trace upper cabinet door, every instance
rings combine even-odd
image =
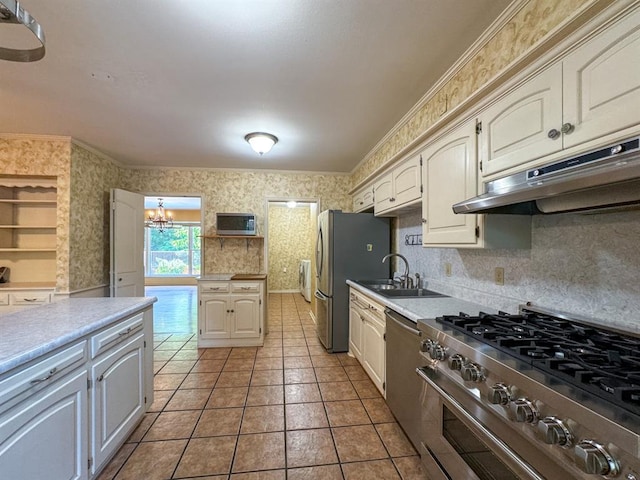
[[[455,215],[451,205],[476,195],[477,187],[477,167],[475,122],[469,121],[430,146],[423,153],[423,184],[425,188],[423,199],[423,245],[428,246],[451,244],[462,246],[473,246],[479,241],[476,235],[477,215]]]
[[[418,199],[422,196],[420,191],[421,183],[420,155],[416,155],[394,169],[393,174],[393,188],[396,205],[402,205]]]
[[[375,209],[376,213],[386,211],[393,207],[393,203],[395,199],[393,201],[392,174],[389,173],[376,182],[374,186]]]
[[[560,131],[562,127],[562,64],[556,64],[541,73],[494,104],[481,114],[481,148],[480,152],[482,175],[488,176],[558,151],[562,149],[562,136]]]
[[[640,10],[638,10],[568,55],[564,62],[564,122],[570,124],[573,130],[564,137],[564,148],[569,147],[640,124]]]

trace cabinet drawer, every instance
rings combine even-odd
[[[114,346],[123,341],[128,339],[143,330],[144,314],[140,313],[128,319],[123,321],[95,335],[91,339],[91,358],[94,358]]]
[[[229,283],[225,282],[204,282],[199,285],[200,292],[205,293],[229,293]]]
[[[40,292],[36,293],[32,292],[14,292],[9,295],[10,299],[10,304],[15,305],[40,305],[50,303],[50,293],[44,293]]]
[[[260,283],[239,282],[237,283],[231,283],[231,289],[232,293],[260,293]]]
[[[6,293],[0,293],[0,305],[9,305],[9,295]]]
[[[82,342],[67,348],[40,361],[34,365],[24,369],[18,373],[8,372],[0,382],[0,413],[25,398],[35,393],[86,362],[86,341]]]

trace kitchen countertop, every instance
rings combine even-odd
[[[470,315],[477,315],[480,311],[488,313],[496,313],[495,309],[489,308],[482,305],[451,297],[431,297],[409,298],[392,298],[386,297],[351,280],[347,280],[348,285],[374,299],[381,304],[402,315],[415,322],[422,319],[432,319],[439,316],[446,315],[456,315],[460,312],[464,312]]]
[[[262,273],[248,274],[218,273],[220,274],[209,274],[198,277],[197,281],[218,281],[241,280],[264,280],[267,278],[267,274]]]
[[[4,283],[0,283],[0,290],[23,290],[28,289],[33,290],[40,289],[44,289],[48,290],[55,289],[56,285],[55,282],[8,282]]]
[[[112,298],[101,297],[97,298],[73,298],[0,316],[0,374],[10,370],[102,328],[118,320],[150,306],[157,301],[157,297]]]

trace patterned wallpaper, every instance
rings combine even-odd
[[[348,175],[343,175],[254,171],[155,169],[126,170],[122,178],[120,188],[152,195],[156,192],[167,194],[189,194],[202,195],[204,215],[203,233],[215,234],[215,212],[248,212],[257,214],[259,236],[264,234],[266,200],[270,198],[317,198],[320,202],[320,210],[333,209],[351,210],[352,203],[349,194],[350,179]],[[263,241],[256,239],[250,240],[248,250],[244,239],[225,239],[223,249],[217,239],[204,239],[204,273],[250,273],[265,272]]]
[[[448,111],[459,105],[523,54],[554,28],[566,21],[578,8],[593,0],[531,0],[509,21],[505,27],[501,30],[435,94],[385,142],[367,156],[353,173],[352,179],[354,188],[368,179],[386,164],[397,159],[395,158],[402,149],[409,145],[438,120],[442,117],[440,113],[444,102]],[[606,0],[596,0],[603,4],[610,3]]]
[[[397,250],[408,258],[412,274],[418,272],[437,290],[459,298],[515,313],[519,304],[531,301],[535,305],[582,315],[607,324],[640,332],[640,256],[637,249],[637,242],[640,237],[640,211],[591,215],[565,214],[532,217],[532,246],[530,250],[478,250],[434,248],[424,248],[420,246],[405,246],[401,240]],[[398,236],[402,241],[406,234],[421,233],[421,215],[417,213],[398,218]],[[493,280],[495,267],[504,267],[504,286],[496,285]],[[444,273],[444,263],[452,264],[452,275],[448,278]]]
[[[70,270],[69,289],[73,291],[109,283],[110,254],[109,249],[109,225],[110,219],[109,204],[110,190],[119,186],[119,167],[109,160],[75,144],[71,144],[71,180],[70,237]]]
[[[315,231],[315,224],[311,218],[311,210],[309,205],[301,205],[291,208],[284,205],[278,205],[270,204],[268,214],[269,235],[268,242],[268,284],[269,290],[277,291],[298,290],[299,284],[299,264],[302,259],[311,259],[314,247],[312,239]]]
[[[34,138],[12,135],[0,136],[0,170],[1,174],[18,175],[36,175],[57,176],[57,212],[56,231],[57,235],[56,270],[56,288],[58,292],[68,292],[69,288],[70,241],[69,234],[70,193],[70,139],[38,137]]]

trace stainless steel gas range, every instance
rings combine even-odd
[[[444,316],[433,320],[420,320],[417,325],[423,334],[421,353],[423,366],[416,371],[424,381],[421,394],[422,414],[420,453],[430,479],[569,479],[618,478],[628,480],[640,480],[640,336],[616,331],[531,306],[523,306],[519,315],[492,314]]]

